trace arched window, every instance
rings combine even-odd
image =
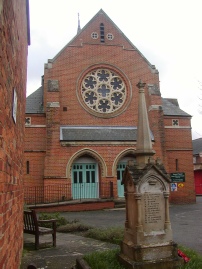
[[[104,25],[102,22],[100,25],[100,42],[103,43],[105,42],[104,29]]]

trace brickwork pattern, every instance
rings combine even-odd
[[[37,213],[38,212],[64,212],[89,211],[107,209],[114,208],[114,202],[112,201],[103,201],[105,202],[82,203],[73,204],[63,205],[56,205],[52,207],[34,207]]]
[[[28,42],[27,37],[27,28],[26,5],[24,0],[4,0],[0,2],[0,232],[0,269],[19,268],[23,244],[23,167],[24,161],[23,157],[24,145],[24,122],[25,102],[26,88],[27,46]],[[13,102],[14,88],[17,96],[17,106],[16,123],[13,118]]]

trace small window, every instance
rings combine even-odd
[[[91,171],[91,175],[92,183],[95,183],[95,171]]]
[[[82,171],[79,171],[79,183],[83,183],[83,178]]]
[[[104,27],[104,25],[102,22],[100,25],[100,42],[103,43],[105,42]]]
[[[180,170],[179,169],[178,165],[179,167],[178,159],[175,159],[175,161],[176,171]]]
[[[73,174],[73,178],[75,185],[77,182],[77,172],[75,170]]]
[[[86,171],[86,183],[90,183],[90,171]]]
[[[172,119],[172,126],[179,126],[179,120],[177,119]]]
[[[29,161],[26,161],[26,174],[29,174],[30,172]]]
[[[114,37],[113,34],[109,33],[107,35],[107,39],[109,40],[113,40]]]
[[[98,38],[98,34],[95,32],[94,31],[91,35],[91,36],[93,39],[97,39]]]

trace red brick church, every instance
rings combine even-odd
[[[160,158],[166,167],[167,173],[184,174],[183,180],[177,180],[171,192],[171,203],[184,203],[195,202],[195,198],[192,145],[190,115],[181,110],[176,99],[163,98],[160,91],[158,70],[143,55],[114,23],[102,9],[81,30],[79,24],[77,35],[52,59],[45,64],[41,87],[27,97],[25,121],[25,173],[24,182],[26,190],[25,196],[31,199],[35,194],[31,190],[38,188],[43,190],[39,195],[43,200],[50,199],[69,200],[74,199],[93,198],[124,197],[124,191],[121,183],[123,172],[128,161],[136,159],[136,150],[138,110],[138,90],[137,85],[140,79],[145,83],[145,93],[152,143],[156,159]]]

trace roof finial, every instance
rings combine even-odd
[[[77,35],[81,30],[80,23],[79,14],[78,12],[78,24]]]

